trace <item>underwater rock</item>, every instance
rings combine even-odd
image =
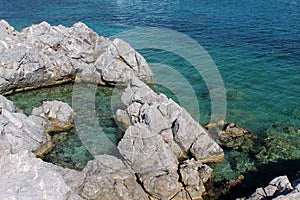
[[[299,186],[295,185],[292,185],[287,177],[288,176],[281,176],[272,180],[269,184],[269,185],[263,188],[259,188],[246,200],[259,200],[263,199],[290,200],[299,199],[300,197],[300,191],[297,187]]]
[[[6,94],[15,91],[20,91],[49,85],[53,85],[74,80],[77,74],[77,81],[89,82],[104,85],[127,84],[132,74],[138,77],[143,81],[150,82],[153,74],[145,59],[127,43],[119,39],[111,40],[100,36],[81,22],[75,24],[71,27],[67,28],[61,25],[57,26],[52,26],[45,22],[25,28],[19,32],[17,31],[5,21],[1,19],[0,24],[0,94]]]
[[[1,157],[0,162],[1,162],[0,175],[1,173],[0,186],[1,199],[20,199],[24,200],[41,199],[55,199],[62,200],[71,199],[72,195],[73,199],[81,199],[79,196],[72,192],[70,187],[66,185],[61,174],[56,171],[56,166],[52,164],[44,162],[40,159],[36,158],[31,152],[27,151],[21,151],[16,154],[11,154]]]
[[[0,139],[2,144],[6,143],[6,146],[9,147],[7,151],[12,153],[16,153],[21,150],[29,150],[39,156],[43,155],[51,149],[52,145],[51,139],[45,130],[43,126],[45,122],[43,119],[35,116],[29,116],[29,117],[22,113],[18,113],[12,102],[8,100],[4,97],[0,95],[0,129],[1,135]]]
[[[86,177],[81,187],[80,195],[85,199],[92,200],[126,200],[130,199],[135,200],[147,200],[148,198],[147,194],[143,190],[141,186],[136,182],[136,178],[134,173],[128,168],[124,164],[121,160],[113,156],[105,155],[96,156],[94,160],[88,162],[87,166],[84,168],[83,172]]]
[[[269,162],[275,162],[280,159],[289,160],[295,160],[300,158],[300,136],[297,132],[295,127],[286,125],[286,124],[274,124],[270,126],[266,132],[266,136],[264,140],[264,143],[260,151],[256,156],[260,163],[265,164]]]
[[[73,119],[73,111],[71,107],[67,104],[63,102],[57,101],[44,101],[42,106],[33,109],[31,114],[42,118],[46,120],[45,128],[48,133],[51,132],[55,132],[67,130],[71,128],[72,127]]]
[[[211,122],[205,126],[220,146],[232,149],[239,150],[248,151],[252,148],[254,143],[253,141],[256,137],[256,135],[247,130],[244,129],[240,127],[234,123],[229,123],[225,120],[219,120],[215,122]]]

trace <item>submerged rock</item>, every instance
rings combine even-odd
[[[145,82],[150,82],[153,74],[144,58],[127,43],[119,39],[111,40],[98,35],[84,24],[80,22],[75,24],[70,29],[63,26],[51,26],[45,22],[25,28],[20,32],[17,31],[5,21],[1,19],[0,24],[0,94],[2,94],[50,85],[58,84],[66,81],[74,80],[76,75],[78,81],[89,82],[104,85],[126,84],[129,80],[132,74],[138,77]]]
[[[279,160],[279,159],[288,160],[296,160],[300,158],[300,136],[297,132],[295,127],[286,125],[276,124],[274,124],[270,126],[266,132],[266,137],[264,140],[263,146],[261,147],[260,151],[256,156],[260,163],[265,164],[269,162],[275,162]]]
[[[216,141],[223,147],[225,147],[237,150],[249,151],[253,146],[254,142],[253,141],[256,137],[256,135],[247,130],[244,129],[240,127],[234,123],[228,123],[227,121],[223,120],[217,120],[219,121],[207,123],[206,127]]]

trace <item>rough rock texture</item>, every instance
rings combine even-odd
[[[73,119],[73,111],[71,107],[67,104],[63,102],[57,101],[45,101],[42,106],[33,109],[32,111],[32,115],[38,116],[46,120],[47,121],[45,125],[46,130],[49,134],[49,132],[54,132],[66,130],[70,129],[72,127]]]
[[[193,159],[190,160],[187,160],[183,162],[184,163],[180,165],[180,173],[181,179],[185,187],[185,190],[178,193],[175,197],[175,199],[182,199],[184,192],[191,198],[189,199],[201,199],[202,195],[205,191],[204,183],[206,183],[212,175],[213,170],[207,165],[203,164],[199,161],[196,161]]]
[[[122,140],[118,143],[118,148],[125,161],[133,170],[137,175],[144,188],[153,198],[160,199],[181,199],[187,196],[193,199],[200,198],[204,189],[203,182],[200,176],[211,176],[211,171],[209,170],[202,174],[198,170],[203,166],[201,162],[215,162],[222,161],[224,157],[223,151],[215,141],[210,137],[208,132],[188,114],[186,110],[182,108],[172,100],[161,94],[158,95],[145,84],[134,76],[122,96],[122,101],[128,107],[124,110],[117,110],[116,115],[119,122],[123,127],[127,129]],[[181,175],[178,174],[178,166],[181,161],[189,157],[191,155],[199,161],[188,161],[184,162]],[[184,171],[190,171],[195,176],[190,184],[188,179],[193,179]],[[186,177],[185,180],[179,180],[181,176]]]
[[[285,176],[281,176],[272,180],[269,184],[269,185],[263,188],[259,188],[246,200],[257,200],[266,199],[287,200],[291,200],[300,199],[300,183],[299,185],[300,180],[298,180],[292,183],[290,183],[289,179]]]
[[[124,84],[128,82],[132,74],[138,77],[145,82],[149,82],[153,74],[144,58],[127,43],[119,39],[112,40],[99,36],[84,24],[80,22],[75,24],[70,29],[63,26],[51,26],[47,23],[43,22],[37,25],[33,25],[18,32],[5,21],[1,19],[0,24],[0,94],[27,89],[56,84],[72,80],[77,76],[77,81],[82,81],[95,83],[103,85],[108,84]]]
[[[84,168],[83,173],[86,177],[83,183],[82,188],[80,194],[83,198],[90,200],[107,200],[111,199],[118,200],[129,200],[127,199],[136,200],[147,200],[148,198],[147,194],[143,190],[141,186],[136,182],[136,178],[133,172],[128,168],[124,164],[121,160],[113,156],[106,155],[97,156],[94,160],[88,162],[87,166]]]
[[[43,119],[35,116],[27,116],[21,113],[18,113],[17,110],[11,101],[0,95],[0,140],[2,144],[2,149],[4,144],[8,148],[5,150],[12,153],[16,153],[21,150],[29,150],[37,155],[41,155],[47,152],[52,146],[51,139],[45,130],[43,126],[45,122]]]
[[[174,146],[179,146],[182,154],[186,155],[191,153],[194,157],[203,162],[215,162],[222,161],[224,158],[223,150],[219,146],[210,136],[206,129],[194,120],[184,108],[182,108],[171,99],[169,99],[163,94],[157,94],[141,81],[134,77],[133,77],[129,85],[122,96],[122,101],[128,107],[124,110],[117,110],[116,115],[119,122],[125,127],[142,123],[150,131],[149,135],[152,136],[160,135],[165,142],[171,146],[176,143]],[[177,151],[175,155],[179,155]]]
[[[225,147],[233,149],[238,149],[242,150],[247,151],[252,147],[254,142],[253,141],[256,137],[256,135],[238,126],[234,123],[228,123],[227,121],[223,120],[217,120],[219,121],[209,123],[206,127],[216,141],[223,147]]]
[[[36,158],[31,152],[27,151],[21,151],[16,154],[11,154],[4,156],[0,159],[0,166],[1,164],[0,172],[1,176],[0,183],[0,187],[1,199],[11,199],[34,200],[41,200],[58,199],[62,200],[81,199],[80,197],[72,192],[70,187],[66,185],[61,174],[56,171],[55,166],[49,163],[45,163],[40,159]]]

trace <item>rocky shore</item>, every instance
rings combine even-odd
[[[164,95],[155,93],[146,83],[150,83],[153,74],[145,59],[126,42],[118,39],[112,41],[98,35],[81,22],[70,28],[59,26],[51,26],[45,22],[24,29],[18,32],[5,21],[0,20],[0,95],[0,163],[0,191],[2,199],[34,199],[103,200],[154,199],[191,200],[202,199],[206,191],[205,185],[213,176],[213,170],[207,163],[224,162],[224,152],[220,146],[232,149],[246,151],[252,147],[255,135],[233,123],[228,123],[224,120],[213,122],[204,127],[194,120],[186,110]],[[3,96],[15,92],[63,83],[70,81],[79,81],[103,85],[127,85],[121,99],[127,108],[116,110],[116,119],[125,132],[117,147],[121,157],[109,155],[97,155],[80,171],[60,167],[51,163],[44,162],[41,158],[54,147],[50,134],[70,129],[73,125],[74,111],[68,104],[58,101],[46,101],[39,107],[33,109],[31,115],[27,116],[10,101]],[[249,199],[294,199],[300,196],[299,181],[290,183],[287,177],[277,177],[267,187],[258,189]]]

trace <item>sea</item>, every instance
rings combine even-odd
[[[213,101],[216,94],[210,84],[209,80],[217,80],[221,87],[222,117],[256,134],[268,151],[274,150],[276,156],[266,156],[264,161],[259,162],[264,164],[281,165],[275,169],[282,168],[278,174],[289,173],[290,162],[280,162],[284,160],[300,163],[300,32],[300,0],[294,0],[197,0],[71,0],[20,0],[16,1],[6,0],[0,0],[0,18],[5,20],[19,31],[28,26],[46,21],[52,25],[59,25],[70,26],[79,21],[83,22],[100,35],[110,38],[119,37],[129,41],[146,59],[153,68],[154,74],[164,81],[154,83],[152,87],[158,92],[163,92],[180,103],[180,99],[194,103],[182,105],[189,111],[199,110],[199,116],[194,117],[203,125],[212,120],[213,108],[217,101]],[[16,102],[16,105],[29,112],[32,107],[33,97],[38,98],[38,91],[34,91],[34,97],[31,92],[8,97]],[[197,60],[197,50],[206,59],[199,58],[200,62],[209,62],[208,66],[214,69],[214,75],[203,73],[190,59]],[[170,48],[161,47],[154,45],[145,38],[144,44],[134,42],[135,37],[143,41],[143,34],[148,35],[152,31],[152,37],[157,38],[155,43],[170,46]],[[50,99],[52,89],[41,90],[41,97],[34,106],[40,104],[42,100]],[[69,102],[73,86],[67,85],[58,88],[69,91],[68,95],[64,92],[59,98],[66,98]],[[107,129],[112,126],[113,113],[105,114]],[[102,97],[109,98],[112,93],[100,89],[98,98]],[[246,161],[249,171],[254,171],[252,167],[257,169],[255,157],[253,162]],[[195,96],[179,96],[189,89]],[[238,169],[235,160],[228,164],[233,168]],[[173,89],[166,83],[179,82]],[[271,181],[265,177],[260,183]],[[169,38],[160,36],[170,33]],[[108,106],[110,100],[105,100]],[[228,154],[231,158],[237,156]],[[278,175],[275,172],[269,176]],[[273,146],[275,142],[277,149]],[[267,166],[265,171],[269,170]]]

